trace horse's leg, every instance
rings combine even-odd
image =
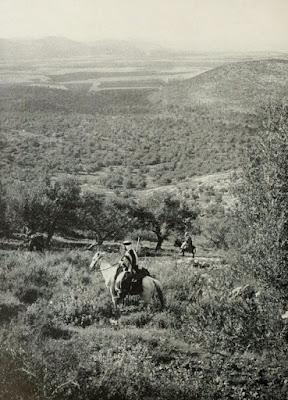
[[[194,259],[196,252],[196,247],[194,247],[196,246],[192,247],[192,255]]]
[[[112,296],[113,307],[115,312],[117,311],[117,299],[116,299]]]
[[[118,308],[118,302],[119,298],[118,297],[113,295],[113,291],[110,287],[110,292],[113,305],[113,316],[110,320],[110,323],[118,326],[120,315],[120,310]]]
[[[147,285],[147,280],[145,280],[145,276],[142,280],[142,292],[140,296],[143,303],[142,303],[144,307],[147,307],[151,300],[151,288],[148,283]]]
[[[112,287],[110,287],[110,293],[113,305],[114,311],[115,312],[117,312],[117,308],[118,298],[115,294],[114,289],[113,291]]]
[[[158,298],[160,302],[161,306],[161,308],[162,310],[165,306],[165,301],[163,293],[163,290],[161,284],[156,280],[154,280],[154,284],[157,292]]]

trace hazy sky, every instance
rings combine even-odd
[[[199,50],[277,50],[288,51],[288,0],[0,0],[0,38],[18,38],[22,37],[37,38],[45,36],[64,36],[72,39],[90,41],[101,39],[132,39],[150,41],[164,45]]]

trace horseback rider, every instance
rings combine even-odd
[[[192,239],[188,232],[185,232],[185,241],[187,245],[187,247],[189,250],[192,249],[193,244],[192,243]]]
[[[134,288],[137,284],[140,289],[142,278],[151,274],[144,268],[139,268],[138,263],[138,257],[136,252],[134,249],[130,240],[125,240],[123,244],[125,248],[125,252],[119,263],[119,266],[116,272],[113,283],[114,287],[118,276],[123,270],[127,273],[123,277],[121,281],[121,290],[122,292],[131,290],[131,285],[134,284]]]
[[[138,272],[139,269],[138,264],[138,257],[136,252],[132,246],[132,242],[128,240],[123,242],[123,244],[125,247],[125,253],[121,259],[119,263],[123,270],[127,271],[134,275]]]
[[[192,243],[192,239],[188,232],[185,232],[184,239],[184,240],[180,248],[183,256],[184,256],[184,252],[185,250],[189,252],[193,253],[193,247],[194,247]]]

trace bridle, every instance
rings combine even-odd
[[[118,263],[118,262],[114,264],[113,264],[106,268],[102,268],[101,270],[100,265],[100,260],[104,257],[102,256],[95,262],[94,266],[96,266],[99,262],[99,267],[100,271],[105,271],[115,267]]]

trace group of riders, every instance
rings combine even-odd
[[[122,274],[121,285],[121,291],[124,292],[130,293],[134,291],[136,295],[138,291],[141,287],[142,279],[146,276],[150,276],[149,271],[145,268],[139,267],[138,262],[138,257],[137,253],[133,247],[131,240],[127,240],[123,242],[125,248],[125,252],[120,261],[114,278],[113,287],[115,287],[116,281],[121,272],[126,272]],[[26,234],[26,238],[29,251],[35,250],[44,251],[44,238],[42,234],[33,233],[27,229]],[[195,246],[193,246],[191,237],[188,232],[185,232],[184,242],[180,242],[180,251],[184,257],[184,251],[190,252],[194,255]]]

